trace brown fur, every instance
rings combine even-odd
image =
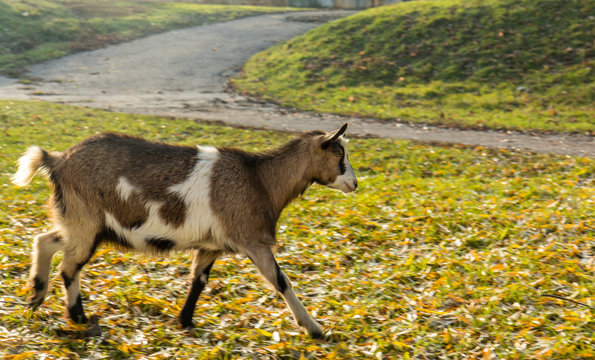
[[[184,222],[186,214],[185,204],[179,197],[166,191],[167,188],[186,179],[194,166],[198,152],[197,148],[167,145],[162,143],[151,142],[138,138],[108,133],[89,138],[67,150],[56,163],[52,173],[56,179],[52,179],[53,184],[60,184],[55,188],[71,185],[73,189],[60,189],[61,194],[57,196],[55,189],[52,203],[56,204],[56,199],[75,194],[78,199],[72,201],[62,200],[65,210],[69,216],[75,215],[80,209],[69,209],[70,204],[83,202],[87,212],[93,214],[96,219],[102,219],[105,210],[109,211],[125,228],[139,226],[148,218],[145,202],[152,201],[165,203],[160,209],[160,215],[167,224],[178,226]],[[134,186],[140,189],[140,193],[133,193],[125,202],[115,190],[120,177],[124,177]]]
[[[320,145],[324,141],[326,133],[315,131],[304,135],[270,151],[259,153],[250,153],[234,148],[220,148],[221,158],[214,167],[211,188],[212,208],[221,220],[229,238],[239,242],[240,247],[251,247],[250,242],[255,240],[274,246],[276,223],[284,207],[301,194],[314,182],[324,178],[325,183],[333,182],[340,173],[337,156],[331,151],[322,150]]]

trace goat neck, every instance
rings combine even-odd
[[[294,199],[305,192],[305,191],[313,181],[309,175],[308,170],[312,157],[310,154],[310,148],[305,140],[300,138],[291,141],[275,149],[269,151],[263,154],[262,160],[257,167],[258,176],[273,206],[274,211],[278,216],[283,209]]]

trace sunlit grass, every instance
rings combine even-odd
[[[0,353],[8,358],[73,357],[103,356],[107,358],[158,357],[210,359],[241,358],[412,358],[454,358],[584,359],[593,358],[593,312],[586,307],[539,296],[554,293],[594,306],[593,254],[595,206],[594,161],[590,159],[462,147],[436,147],[401,141],[375,139],[352,139],[349,143],[351,161],[361,183],[356,193],[349,196],[315,185],[285,211],[278,228],[278,259],[307,307],[331,334],[327,341],[312,340],[297,331],[282,300],[263,284],[250,261],[238,255],[216,261],[209,284],[198,304],[195,316],[196,330],[190,335],[179,330],[175,319],[186,293],[190,258],[184,254],[162,257],[128,254],[102,247],[83,271],[82,288],[87,315],[98,315],[103,331],[100,337],[85,337],[84,328],[66,322],[59,275],[54,270],[50,294],[34,314],[25,309],[32,237],[50,227],[44,205],[50,191],[45,180],[39,175],[28,188],[19,189],[8,183],[19,154],[30,144],[61,151],[87,136],[103,131],[119,131],[168,142],[241,146],[247,149],[265,149],[290,139],[291,135],[265,131],[251,131],[165,118],[121,114],[39,102],[0,101],[0,170],[1,186],[0,229]]]

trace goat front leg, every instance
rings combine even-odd
[[[184,305],[179,315],[179,320],[182,328],[187,329],[192,328],[193,324],[192,320],[196,303],[208,280],[210,271],[213,264],[217,258],[222,253],[218,251],[198,250],[193,260],[191,272],[192,281],[191,286]]]
[[[283,272],[276,261],[273,253],[270,247],[263,246],[251,249],[246,253],[259,271],[262,276],[281,294],[293,315],[298,325],[306,329],[310,336],[314,338],[323,338],[323,333],[321,327],[308,313],[304,306],[297,297],[288,278]]]

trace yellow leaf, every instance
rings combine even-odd
[[[305,349],[310,352],[310,351],[314,351],[319,349],[321,348],[316,345],[312,345],[314,344],[310,345]]]
[[[449,332],[445,329],[443,333],[443,339],[444,343],[448,344],[450,341],[451,340],[451,336]]]
[[[432,314],[444,315],[448,315],[449,314],[448,312],[444,312],[436,311],[420,308],[416,308],[415,310],[421,312]]]
[[[483,355],[482,359],[485,360],[489,360],[491,356],[491,349],[487,348],[483,350]]]
[[[260,332],[263,336],[264,335],[268,337],[272,337],[272,333],[269,332],[261,329],[257,329],[259,333]]]

